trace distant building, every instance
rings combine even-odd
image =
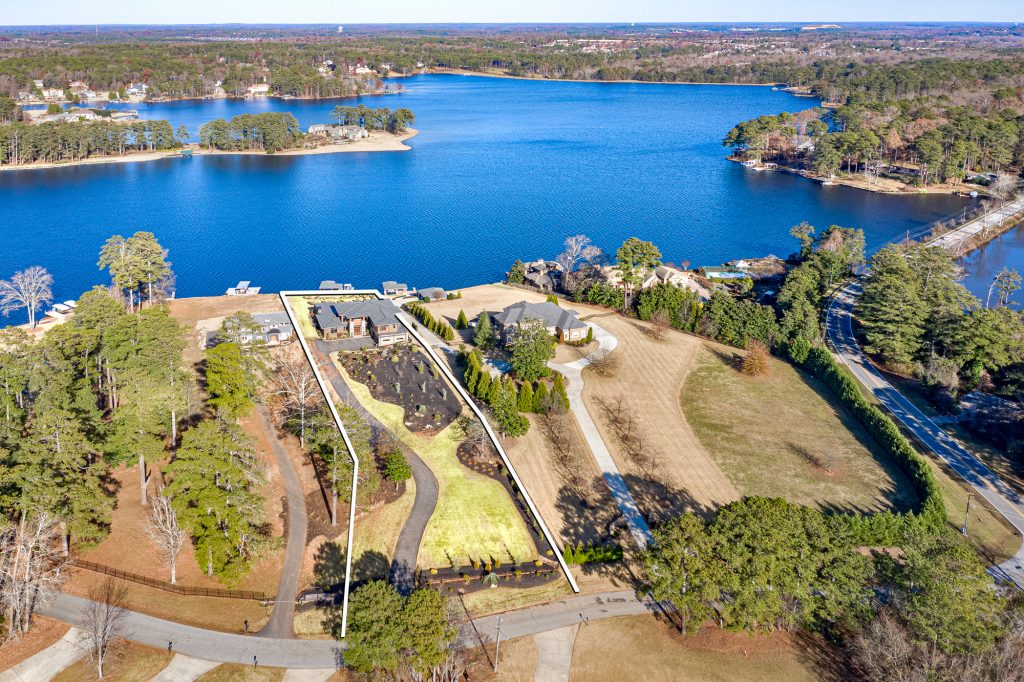
[[[578,342],[586,339],[588,332],[588,326],[578,319],[577,313],[549,302],[539,303],[530,303],[523,301],[507,307],[499,313],[492,315],[492,320],[499,331],[503,343],[509,343],[514,336],[516,330],[527,320],[541,320],[550,335],[557,337],[561,342]]]
[[[341,290],[342,288],[340,284],[333,280],[324,280],[320,282],[318,289],[321,290]]]
[[[331,142],[336,144],[368,138],[369,134],[367,130],[359,126],[344,126],[336,124],[313,124],[307,130],[307,134],[329,138]]]
[[[53,101],[62,100],[64,97],[64,90],[60,88],[45,88],[41,90],[44,100]]]
[[[668,266],[659,266],[650,272],[641,284],[641,288],[648,288],[662,284],[666,284],[693,291],[704,301],[710,300],[710,291],[694,280],[690,273]]]
[[[147,94],[149,87],[146,83],[130,83],[125,89],[126,94],[130,97],[143,97]]]
[[[259,84],[255,84],[248,87],[248,94],[251,96],[267,96],[270,89],[270,85],[266,83],[261,83]]]
[[[325,339],[359,338],[371,337],[377,346],[386,346],[409,340],[409,334],[398,318],[396,306],[389,300],[373,299],[369,300],[317,303],[313,309],[312,316],[315,325]]]
[[[417,289],[417,293],[420,298],[425,301],[438,300],[445,298],[447,293],[443,288],[437,287],[426,287]]]
[[[400,283],[395,281],[386,281],[382,283],[382,290],[385,295],[406,295],[408,292],[408,285],[404,283]]]
[[[270,346],[278,345],[290,342],[294,337],[294,329],[286,312],[274,312],[272,313],[254,313],[253,316],[262,333],[260,340]],[[248,343],[254,340],[254,336],[244,335],[239,339],[244,343]]]
[[[545,292],[555,291],[560,287],[563,275],[561,263],[540,259],[525,264],[524,284],[531,286]]]

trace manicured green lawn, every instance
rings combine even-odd
[[[732,364],[732,355],[742,352],[714,344],[704,344],[682,390],[681,403],[686,418],[702,444],[742,495],[780,497],[795,503],[854,512],[867,512],[888,509],[907,510],[917,501],[907,477],[821,384],[783,361],[771,359],[769,376],[747,377]]]
[[[346,381],[361,404],[425,461],[438,479],[440,490],[438,504],[429,522],[419,551],[418,564],[422,567],[445,567],[450,565],[450,557],[463,566],[468,566],[473,558],[487,563],[493,558],[508,564],[510,553],[518,562],[537,558],[537,549],[513,501],[498,482],[468,470],[459,463],[456,454],[458,445],[457,426],[453,424],[430,438],[413,434],[404,425],[404,410],[399,406],[375,400],[363,384],[353,381],[341,370]]]
[[[295,296],[288,296],[288,303],[296,317],[299,323],[300,333],[308,339],[314,339],[318,336],[308,312],[309,299],[307,297]]]

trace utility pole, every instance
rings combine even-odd
[[[500,641],[501,633],[502,617],[498,616],[496,619],[496,636],[495,640],[496,644],[495,650],[494,669],[493,667],[494,674],[498,672]]]
[[[967,500],[964,523],[963,522],[962,533],[965,537],[967,535],[967,531],[969,515],[971,500],[974,493],[969,493]]]

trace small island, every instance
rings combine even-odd
[[[0,170],[38,169],[90,164],[150,161],[180,155],[185,157],[222,154],[299,155],[351,152],[406,151],[411,148],[404,143],[419,132],[409,126],[416,118],[408,108],[395,109],[358,106],[336,106],[332,112],[333,124],[313,124],[305,133],[292,113],[278,112],[239,115],[230,120],[216,119],[201,126],[198,142],[190,143],[188,130],[182,125],[175,130],[168,121],[113,120],[106,118],[69,118],[35,124],[15,122],[0,127]]]

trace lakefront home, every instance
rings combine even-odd
[[[377,346],[386,346],[409,340],[409,334],[398,318],[398,308],[389,300],[372,299],[357,301],[329,302],[315,304],[312,314],[315,325],[325,339],[337,339],[371,337]]]
[[[566,310],[551,302],[533,303],[522,301],[504,308],[500,313],[491,315],[493,322],[503,342],[507,344],[513,337],[516,329],[526,320],[540,320],[550,334],[563,343],[573,343],[586,340],[588,332],[588,325],[578,319],[577,312],[570,310]]]
[[[407,284],[394,281],[384,281],[382,284],[382,290],[384,294],[388,296],[397,295],[405,295],[408,293],[409,289]]]
[[[307,130],[307,134],[314,136],[319,136],[329,138],[331,142],[335,144],[354,141],[368,138],[369,134],[367,130],[360,126],[345,126],[334,124],[313,124]]]

